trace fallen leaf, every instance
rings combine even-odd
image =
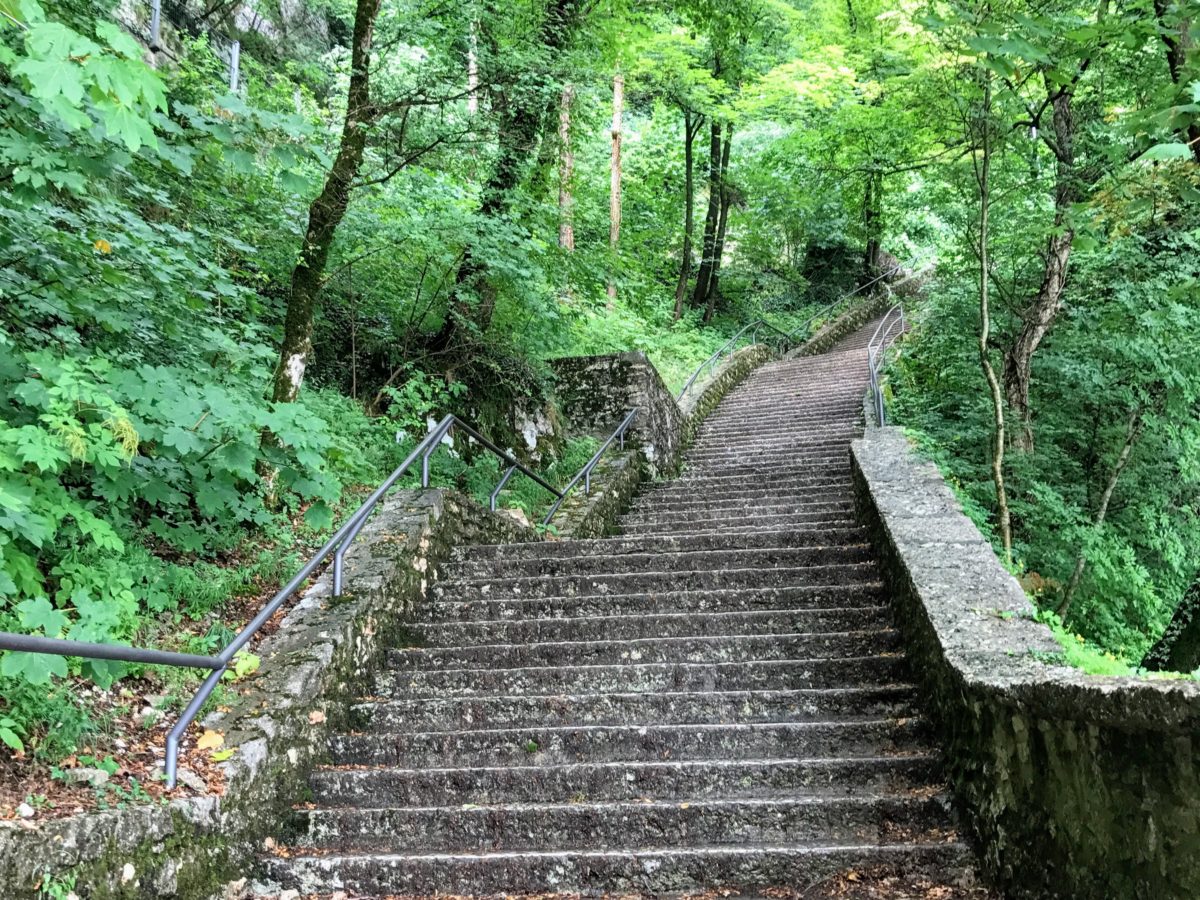
[[[215,762],[224,762],[231,758],[235,752],[234,747],[222,750],[212,753],[210,758]]]
[[[220,733],[210,729],[205,731],[197,742],[197,748],[201,750],[214,750],[221,747],[224,743],[224,736]]]
[[[308,718],[310,724],[316,725],[326,721],[326,717],[325,713],[319,710],[315,710],[309,713]]]

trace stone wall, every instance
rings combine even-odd
[[[784,355],[790,359],[827,353],[842,340],[873,319],[881,315],[897,302],[889,289],[872,295],[852,305],[833,320],[825,324],[806,342]]]
[[[704,419],[713,411],[725,396],[754,370],[771,359],[773,355],[771,349],[765,345],[756,344],[740,348],[729,358],[720,364],[709,378],[699,381],[688,392],[678,406],[683,416],[680,445],[684,448],[691,443]]]
[[[659,476],[672,472],[678,463],[681,450],[682,416],[679,406],[645,353],[628,352],[608,355],[562,358],[550,362],[556,381],[556,393],[560,408],[575,431],[594,434],[603,439],[609,436],[630,409],[637,408],[638,414],[628,433],[628,442],[641,447],[650,475]]]
[[[0,822],[0,883],[5,899],[42,897],[34,886],[49,874],[84,898],[176,897],[197,900],[219,895],[223,884],[244,877],[267,836],[278,833],[296,799],[305,795],[308,770],[326,754],[328,730],[343,724],[344,700],[358,696],[382,648],[397,637],[412,611],[423,600],[432,572],[453,546],[466,543],[538,539],[536,534],[452,491],[397,491],[386,500],[346,556],[346,595],[333,601],[329,574],[320,578],[289,610],[276,632],[254,650],[263,660],[258,674],[238,685],[226,713],[209,715],[203,726],[221,732],[234,754],[224,765],[226,787],[223,796],[192,796],[161,805],[140,805],[42,822],[30,829],[24,823]]]
[[[852,444],[852,464],[860,508],[884,562],[885,575],[914,669],[942,740],[957,801],[980,849],[985,871],[1010,897],[1133,900],[1194,900],[1200,893],[1200,686],[1194,682],[1089,676],[1060,664],[1062,652],[1047,628],[1033,620],[1030,601],[962,510],[934,466],[917,460],[900,430],[885,427]]]
[[[602,458],[593,472],[591,493],[585,493],[585,487],[582,481],[567,498],[552,522],[556,533],[550,536],[574,539],[599,538],[611,533],[618,518],[629,505],[643,477],[642,458],[639,449],[618,450],[615,446]]]

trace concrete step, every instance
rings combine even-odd
[[[438,568],[441,583],[469,586],[476,584],[530,577],[555,578],[568,575],[579,577],[591,574],[613,575],[655,571],[660,572],[693,571],[759,568],[788,568],[862,562],[873,558],[874,551],[866,542],[779,547],[706,548],[647,553],[627,552],[534,558],[486,559],[479,563],[469,560],[445,563]]]
[[[667,637],[652,635],[633,639],[477,645],[452,647],[414,647],[389,650],[386,663],[396,671],[410,672],[476,668],[486,666],[501,669],[553,666],[616,665],[626,663],[718,662],[774,659],[855,657],[897,651],[900,646],[899,633],[892,628],[859,631],[777,634],[755,634]]]
[[[686,534],[633,538],[622,536],[583,540],[549,540],[517,544],[472,545],[455,549],[453,556],[454,562],[467,563],[483,572],[491,572],[496,561],[543,559],[585,556],[606,556],[647,553],[654,554],[706,550],[727,550],[804,547],[841,543],[865,543],[869,533],[859,526],[837,530],[826,541],[812,531],[782,529],[750,535],[742,534]]]
[[[754,501],[767,502],[782,500],[802,500],[814,493],[832,490],[847,490],[852,488],[851,474],[848,468],[841,472],[808,476],[794,476],[787,480],[774,480],[763,478],[715,487],[696,483],[675,483],[669,486],[651,488],[638,494],[637,499],[644,503],[668,504],[682,500],[702,498],[709,502],[717,500],[727,503],[731,501]]]
[[[948,880],[971,869],[970,851],[948,830],[925,842],[859,843],[837,844],[825,841],[783,846],[619,847],[581,851],[547,851],[416,854],[327,853],[305,854],[290,851],[264,860],[265,876],[306,895],[344,889],[359,894],[426,896],[441,894],[485,896],[576,892],[594,896],[606,891],[659,896],[726,885],[763,888],[781,885],[797,890],[812,886],[834,874],[848,870],[893,871],[910,875],[929,873]]]
[[[522,620],[490,620],[471,622],[429,622],[409,626],[408,630],[421,646],[434,647],[476,646],[488,644],[524,644],[563,641],[629,640],[651,635],[661,639],[705,636],[827,632],[869,630],[890,627],[890,610],[880,607],[846,609],[781,609],[750,612],[707,612],[701,616],[689,613],[605,615],[550,619],[540,617]]]
[[[373,699],[353,706],[350,713],[362,732],[385,732],[459,730],[502,730],[516,723],[525,728],[642,723],[668,724],[782,722],[829,720],[840,718],[906,718],[914,715],[915,689],[905,682],[861,687],[833,687],[746,691],[713,691],[527,695]]]
[[[754,462],[744,465],[722,465],[716,468],[706,468],[684,461],[679,476],[673,483],[678,485],[693,484],[700,486],[711,483],[735,482],[740,483],[755,479],[768,483],[778,480],[785,480],[798,473],[829,471],[849,472],[850,468],[848,453],[835,456],[813,456],[805,458],[790,455],[785,458],[768,462]]]
[[[929,752],[927,725],[921,717],[890,719],[738,724],[719,723],[654,725],[575,726],[462,731],[340,734],[331,738],[331,758],[336,765],[426,768],[558,764],[580,762],[764,758],[780,756],[831,757],[897,755]]]
[[[744,662],[664,663],[498,669],[456,669],[404,672],[386,669],[377,674],[375,695],[420,697],[527,694],[556,694],[714,690],[768,690],[830,686],[864,686],[895,683],[906,679],[904,663],[900,656],[874,655],[862,657],[842,657],[823,659],[763,660]]]
[[[689,500],[679,500],[668,503],[655,503],[636,498],[622,521],[651,521],[685,515],[716,519],[740,517],[751,521],[770,516],[830,513],[840,516],[854,516],[855,512],[852,487],[848,484],[835,490],[824,490],[795,498],[756,502],[708,500],[699,496]]]
[[[323,768],[312,774],[313,799],[320,805],[343,807],[388,807],[580,801],[598,802],[717,798],[773,798],[815,793],[844,797],[912,792],[937,782],[941,773],[936,753],[903,757],[797,758],[678,761],[571,763],[557,765],[434,769],[374,768]]]
[[[748,612],[769,609],[804,609],[877,607],[885,602],[881,582],[865,580],[854,584],[773,586],[684,591],[671,586],[651,592],[615,593],[551,597],[490,597],[482,600],[442,599],[425,606],[424,622],[461,622],[490,620],[571,618],[639,613],[650,614],[694,614],[712,612]]]
[[[846,509],[839,514],[835,511],[794,514],[786,513],[755,517],[749,520],[743,515],[714,516],[701,519],[685,514],[656,517],[646,516],[638,518],[628,515],[620,521],[621,535],[628,537],[648,536],[668,538],[678,535],[724,535],[743,534],[748,536],[773,532],[783,528],[794,531],[813,531],[821,534],[856,527],[858,523],[852,510]]]
[[[765,569],[758,568],[642,571],[629,573],[566,575],[548,578],[536,574],[493,580],[461,580],[436,584],[431,591],[435,600],[469,601],[508,598],[644,593],[770,587],[777,585],[832,585],[871,582],[878,578],[878,569],[873,561],[860,561],[780,567]],[[858,558],[868,560],[870,556],[864,552]]]
[[[672,845],[720,842],[728,846],[815,841],[881,841],[888,833],[903,833],[911,840],[933,839],[950,828],[945,797],[881,796],[837,797],[818,794],[775,798],[697,798],[690,801],[594,801],[379,808],[339,807],[297,811],[292,824],[299,831],[292,845],[413,852],[583,850],[626,843]]]

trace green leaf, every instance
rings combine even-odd
[[[49,683],[53,677],[65,678],[68,674],[66,659],[60,656],[13,651],[6,653],[0,664],[0,673],[7,677],[20,678],[33,685],[40,685]]]
[[[316,501],[304,512],[304,519],[307,525],[316,530],[326,530],[333,524],[333,511],[324,501]]]
[[[53,606],[45,596],[24,600],[16,606],[23,627],[32,631],[40,630],[48,637],[57,637],[64,631],[69,623],[67,617]]]
[[[1160,161],[1178,159],[1191,159],[1191,151],[1187,144],[1180,142],[1157,144],[1148,149],[1141,158],[1145,160]]]

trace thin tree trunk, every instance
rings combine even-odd
[[[709,193],[702,249],[702,256],[691,300],[692,307],[704,307],[706,303],[713,262],[717,227],[719,223],[720,205],[720,163],[722,152],[722,135],[720,123],[713,118],[710,125],[709,173]]]
[[[708,288],[708,296],[703,320],[706,324],[712,319],[719,296],[719,280],[726,234],[729,210],[733,198],[728,183],[728,172],[731,150],[733,131],[732,123],[726,123],[722,154],[720,180],[720,207],[717,230],[714,242],[713,258]]]
[[[374,28],[381,0],[357,0],[353,37],[351,74],[347,98],[347,110],[337,156],[320,193],[310,206],[304,242],[293,270],[279,361],[274,374],[271,397],[274,402],[292,402],[297,398],[311,354],[313,324],[324,272],[335,235],[348,207],[351,189],[361,167],[368,131],[375,117],[370,96],[370,59]]]
[[[352,399],[357,399],[357,304],[354,292],[352,263],[347,270],[351,318],[350,329],[351,351],[351,395]]]
[[[991,467],[996,493],[998,525],[1007,563],[1012,564],[1011,523],[1003,470],[1005,447],[1005,428],[1004,405],[1000,384],[990,360],[988,344],[990,332],[990,298],[989,227],[991,159],[991,73],[984,71],[984,95],[982,115],[981,157],[974,160],[976,178],[980,195],[980,216],[978,233],[980,326],[978,345],[979,361],[990,392],[993,410],[993,441]]]
[[[880,257],[882,237],[882,222],[883,186],[882,173],[873,169],[867,176],[864,203],[864,228],[866,239],[866,247],[864,257],[864,282],[878,276],[880,269]]]
[[[564,86],[561,96],[559,124],[560,154],[559,173],[559,246],[570,253],[575,250],[574,217],[574,201],[572,191],[572,184],[574,169],[574,157],[571,141],[571,109],[574,99],[574,87],[570,83]]]
[[[684,224],[684,234],[680,272],[675,295],[673,319],[677,321],[681,318],[683,305],[691,275],[693,237],[694,233],[694,141],[702,120],[700,116],[694,114],[689,110],[684,110],[685,136],[685,172],[684,201],[685,205]]]
[[[613,115],[611,131],[610,198],[610,269],[607,289],[608,295],[608,308],[612,310],[617,295],[616,274],[618,260],[622,205],[622,164],[621,160],[622,140],[622,118],[624,98],[624,76],[618,72],[613,79]]]
[[[467,107],[469,115],[474,116],[479,113],[479,82],[478,59],[478,22],[471,21],[468,38],[467,75],[468,99]]]
[[[512,97],[503,111],[499,128],[499,152],[491,173],[483,186],[480,213],[483,219],[498,219],[510,209],[514,192],[527,172],[542,129],[547,104],[534,97]],[[457,273],[451,301],[443,325],[430,341],[430,350],[435,353],[444,352],[455,342],[460,327],[464,326],[481,335],[490,325],[498,296],[498,288],[489,276],[487,265],[473,246],[468,245],[463,252],[463,260]],[[549,58],[555,59],[566,46],[580,10],[580,0],[556,0],[547,11],[541,27],[540,41]]]
[[[1191,40],[1191,18],[1180,16],[1180,21],[1173,25],[1168,21],[1170,12],[1167,0],[1154,0],[1154,9],[1162,40],[1165,46],[1168,71],[1173,84],[1179,87],[1186,73],[1188,58],[1195,50]],[[1190,147],[1196,162],[1200,164],[1200,117],[1193,116],[1191,121],[1182,130],[1181,136]]]
[[[1136,403],[1129,411],[1124,442],[1103,491],[1093,524],[1093,530],[1097,532],[1103,527],[1111,499],[1119,478],[1127,464],[1133,447],[1141,430],[1142,420],[1142,407]],[[1069,612],[1086,564],[1085,552],[1081,549],[1064,594],[1063,600],[1057,611],[1060,618],[1065,621]]]
[[[1031,452],[1034,445],[1030,399],[1031,370],[1034,355],[1061,309],[1074,233],[1069,221],[1072,207],[1079,199],[1073,142],[1075,127],[1072,105],[1073,95],[1071,89],[1063,89],[1047,80],[1047,90],[1053,93],[1052,105],[1054,140],[1052,146],[1056,159],[1055,194],[1055,213],[1052,233],[1048,239],[1042,281],[1033,302],[1020,314],[1022,325],[1005,354],[1004,369],[1004,388],[1010,409],[1019,423],[1012,436],[1012,447],[1021,452]]]

